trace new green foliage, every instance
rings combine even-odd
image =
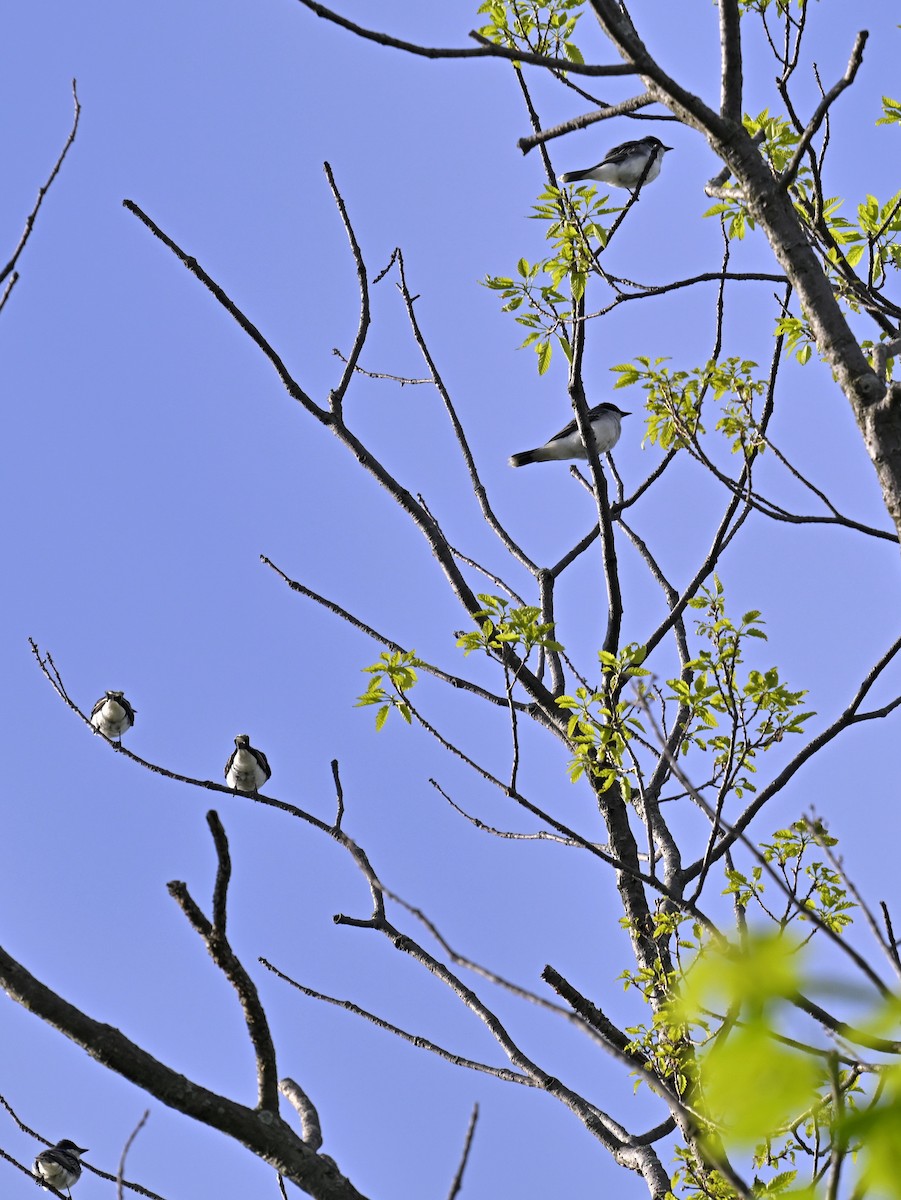
[[[393,707],[407,723],[411,724],[411,711],[405,694],[417,683],[417,667],[422,665],[415,652],[382,652],[377,663],[362,669],[372,676],[366,689],[356,702],[357,707],[379,705],[376,715],[376,729],[380,731]]]

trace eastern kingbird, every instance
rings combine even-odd
[[[564,173],[560,177],[561,183],[570,183],[585,180],[595,180],[634,191],[650,159],[650,165],[644,178],[644,184],[651,183],[659,174],[665,153],[673,148],[665,145],[653,135],[639,140],[626,142],[611,149],[600,163],[584,170]]]
[[[120,738],[134,724],[135,712],[122,691],[106,691],[104,696],[94,705],[91,715],[91,723],[94,728],[109,738]]]
[[[225,768],[225,777],[227,785],[233,789],[244,792],[256,792],[271,778],[271,771],[265,753],[251,746],[249,736],[243,733],[235,737],[235,750],[228,759]]]
[[[535,462],[577,459],[587,459],[588,455],[579,433],[575,419],[573,419],[544,445],[532,450],[512,455],[509,460],[511,467],[519,467]],[[630,414],[609,403],[602,403],[590,409],[588,414],[590,426],[598,453],[603,454],[612,449],[619,439],[621,430],[621,418]]]
[[[40,1152],[34,1160],[33,1173],[39,1182],[47,1182],[58,1190],[68,1190],[80,1179],[82,1168],[78,1158],[88,1150],[79,1147],[69,1139],[63,1139],[54,1146]]]

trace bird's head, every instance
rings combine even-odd
[[[124,691],[107,690],[105,694],[107,698],[120,702],[124,699]]]
[[[250,743],[249,735],[243,734],[235,736],[235,746],[239,749],[249,747]]]
[[[646,144],[647,144],[654,149],[660,151],[665,152],[674,149],[662,143],[659,139],[654,136],[650,136],[645,139]]]
[[[74,1142],[69,1139],[64,1139],[57,1143],[57,1148],[75,1156],[79,1157],[87,1152],[87,1148],[79,1148]]]

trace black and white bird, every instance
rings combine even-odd
[[[560,176],[561,183],[571,183],[583,180],[594,180],[625,189],[634,190],[640,181],[647,165],[647,172],[644,176],[644,184],[652,182],[659,174],[665,153],[673,148],[665,145],[656,137],[650,136],[639,140],[626,142],[611,149],[602,161],[587,169],[565,173]]]
[[[109,691],[94,705],[91,715],[91,723],[94,728],[109,738],[121,738],[122,734],[134,725],[135,711],[122,691]]]
[[[574,418],[545,444],[535,449],[515,454],[510,457],[509,462],[512,467],[519,467],[536,462],[578,459],[588,459],[586,448],[581,438]],[[618,441],[621,431],[621,419],[630,414],[609,403],[602,403],[588,410],[588,419],[598,454],[608,453]]]
[[[235,737],[235,750],[228,759],[225,768],[225,777],[227,785],[233,789],[244,792],[256,792],[271,778],[271,771],[265,753],[251,746],[249,736],[243,733]]]
[[[82,1168],[79,1158],[88,1150],[79,1147],[69,1139],[63,1139],[54,1146],[40,1152],[34,1160],[33,1172],[37,1180],[42,1183],[46,1182],[58,1190],[68,1190],[80,1179]]]

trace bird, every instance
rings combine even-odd
[[[665,153],[673,148],[665,145],[656,137],[650,136],[639,140],[625,142],[611,149],[600,163],[583,170],[564,173],[560,177],[561,183],[570,183],[585,180],[595,180],[633,191],[642,179],[646,166],[650,162],[642,183],[651,183],[659,174]]]
[[[510,466],[519,467],[536,462],[589,458],[574,418],[542,447],[512,455],[509,460]],[[602,403],[588,410],[588,419],[598,454],[608,453],[617,442],[620,436],[622,418],[631,414],[610,403]]]
[[[227,785],[233,789],[244,792],[255,792],[267,782],[272,774],[265,753],[251,746],[249,736],[244,733],[235,737],[235,750],[230,756],[225,767],[225,777]]]
[[[34,1160],[33,1172],[39,1183],[46,1182],[58,1190],[66,1190],[71,1197],[70,1188],[80,1179],[82,1168],[79,1158],[88,1150],[79,1147],[70,1139],[63,1139],[54,1146],[40,1152]]]
[[[91,723],[94,728],[109,738],[121,738],[122,734],[134,725],[135,711],[122,692],[108,690],[94,705],[91,714]]]

